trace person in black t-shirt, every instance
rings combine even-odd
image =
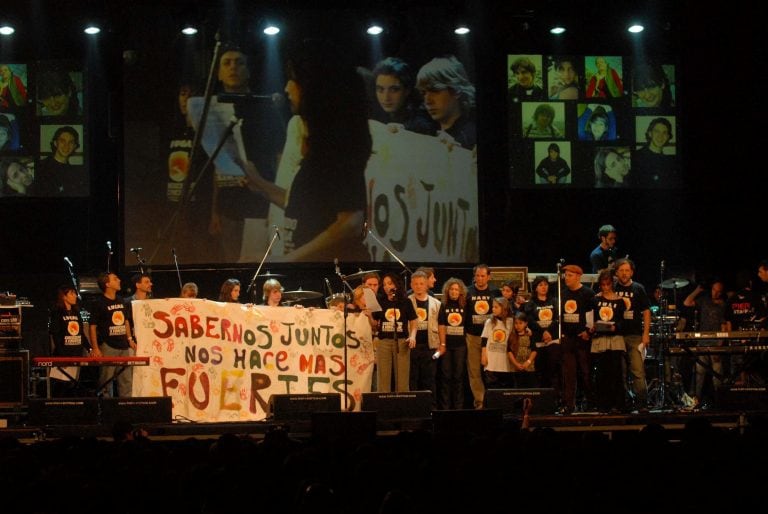
[[[77,293],[74,287],[65,285],[58,289],[55,307],[50,313],[49,324],[49,333],[51,345],[51,352],[53,356],[75,357],[82,356],[89,343],[84,332],[84,322],[77,304]],[[68,377],[63,373],[52,370],[50,375],[51,383],[52,397],[77,396],[76,386],[79,373],[79,367],[67,367],[66,372],[71,377]]]

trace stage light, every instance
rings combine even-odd
[[[187,25],[181,30],[182,34],[189,36],[194,35],[198,33],[198,29],[195,27],[191,25]]]
[[[373,25],[369,26],[366,32],[370,35],[377,35],[381,34],[384,30],[383,27],[380,26],[376,24],[371,24]]]
[[[470,30],[468,26],[461,24],[463,25],[456,26],[458,27],[454,30],[455,34],[459,35],[463,35],[467,34],[471,31]]]
[[[269,24],[271,25],[269,25],[263,29],[263,33],[267,35],[273,36],[278,34],[280,32],[280,28],[274,25]]]
[[[641,24],[637,23],[633,23],[633,24],[629,26],[627,30],[631,33],[635,34],[638,33],[642,32],[644,30],[644,26]]]
[[[557,26],[553,26],[550,30],[550,33],[554,35],[558,35],[562,34],[566,32],[566,28],[560,25],[555,25]]]
[[[94,35],[98,34],[101,32],[101,28],[95,25],[91,24],[89,26],[88,24],[84,30],[85,34]]]
[[[3,24],[1,25],[0,26],[0,35],[7,36],[12,35],[15,31],[14,27],[11,26],[7,24]]]

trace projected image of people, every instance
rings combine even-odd
[[[585,63],[587,83],[586,90],[586,97],[591,98],[619,98],[623,96],[624,92],[624,88],[622,78],[622,57],[615,57],[597,56],[593,58],[587,57]]]
[[[510,59],[514,59],[509,66],[511,85],[508,93],[510,103],[518,103],[524,101],[538,101],[547,99],[541,84],[541,77],[537,75],[537,69],[541,69],[541,56],[509,56]],[[538,67],[534,60],[535,58],[538,62]]]
[[[15,115],[7,114],[0,114],[0,152],[14,151],[19,149],[18,131]]]
[[[37,95],[38,105],[37,114],[43,116],[77,116],[82,114],[80,90],[74,79],[82,80],[82,72],[69,71],[57,66],[43,67],[39,72],[37,79]]]
[[[674,76],[674,66],[670,65],[663,65],[653,62],[639,64],[634,69],[632,75],[632,106],[640,108],[659,108],[666,109],[674,106],[674,91],[667,71]]]
[[[564,111],[562,103],[554,106],[549,104],[537,104],[533,112],[529,119],[532,120],[524,126],[523,137],[530,138],[563,138],[563,123],[562,119]],[[533,103],[524,103],[523,108],[524,125],[525,123],[526,113],[531,111]],[[560,113],[560,117],[556,117],[556,107]]]
[[[600,188],[619,188],[626,187],[629,183],[629,176],[631,168],[630,148],[622,147],[606,147],[597,149],[594,160],[595,187]]]
[[[477,141],[474,116],[475,96],[475,87],[470,81],[463,65],[455,56],[436,57],[422,66],[417,75],[417,88],[421,93],[424,99],[424,105],[429,115],[438,126],[434,134],[448,144],[456,144],[467,149],[474,149]]]
[[[19,108],[25,106],[27,101],[26,72],[26,65],[12,64],[0,64],[0,108],[5,109]]]
[[[612,141],[617,139],[616,128],[616,119],[614,111],[610,105],[592,104],[579,104],[578,109],[581,113],[578,119],[578,136],[581,141]]]
[[[35,176],[33,164],[30,159],[14,158],[5,158],[0,161],[0,196],[4,197],[15,196],[26,196],[32,194],[32,188]]]
[[[374,117],[378,121],[388,124],[390,131],[395,132],[401,127],[406,130],[424,134],[434,133],[435,125],[421,105],[421,99],[414,85],[414,77],[408,63],[396,57],[388,57],[377,63],[372,72],[378,109]]]
[[[549,100],[575,100],[579,98],[580,90],[580,60],[573,56],[558,56],[554,57],[550,57],[550,63],[548,79],[549,83]]]
[[[640,187],[673,187],[678,185],[675,155],[675,149],[673,145],[673,130],[674,117],[662,117],[652,118],[644,131],[640,126],[649,117],[638,117],[637,124],[638,140],[643,133],[646,143],[634,153],[635,168],[634,177],[634,184]]]
[[[81,146],[81,138],[79,130],[72,126],[59,126],[48,140],[51,154],[40,162],[34,194],[38,196],[86,196],[89,190],[88,177],[83,166],[72,162],[76,153]],[[45,126],[41,128],[41,145],[45,144],[46,136],[50,131],[52,127]],[[78,160],[82,163],[82,157],[78,155]]]
[[[570,148],[570,143],[564,142],[560,144],[556,143],[545,144],[547,143],[536,143],[537,155],[542,147],[546,145],[547,156],[540,161],[535,171],[536,184],[545,184],[550,185],[571,183],[571,170],[566,160],[561,155],[561,144],[569,154]]]

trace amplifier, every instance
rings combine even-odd
[[[0,407],[11,407],[20,405],[26,402],[29,377],[29,354],[28,350],[19,350],[17,351],[0,351]]]
[[[362,402],[361,409],[365,411],[376,411],[379,420],[388,420],[408,418],[429,418],[433,407],[433,393],[427,390],[425,391],[399,392],[378,392],[362,393]]]
[[[718,409],[729,410],[768,410],[768,388],[765,386],[746,386],[722,385],[716,393],[716,404]]]
[[[485,396],[485,403],[487,408],[494,408],[501,409],[505,415],[523,416],[523,403],[524,399],[529,398],[532,402],[530,414],[535,414],[550,415],[555,413],[556,406],[555,393],[553,388],[531,388],[527,389],[487,389]]]
[[[65,425],[99,425],[99,399],[95,397],[86,397],[84,398],[33,399],[29,399],[28,424],[38,426]]]
[[[341,395],[338,393],[312,393],[310,394],[274,394],[270,396],[268,407],[268,417],[276,421],[310,421],[313,412],[341,412]]]
[[[118,421],[134,423],[170,423],[172,420],[172,402],[171,397],[128,397],[124,398],[102,398],[102,405],[101,420],[103,424],[111,425]]]

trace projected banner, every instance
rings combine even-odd
[[[370,325],[364,316],[349,315],[347,321],[347,366],[345,378],[344,351],[344,322],[342,313],[324,309],[279,308],[215,302],[198,298],[133,301],[134,330],[139,345],[137,354],[150,357],[150,366],[135,368],[133,374],[133,396],[170,396],[173,401],[173,415],[200,422],[239,421],[256,421],[266,418],[269,398],[271,394],[341,393],[342,409],[346,392],[350,409],[359,410],[361,394],[370,390],[374,359]]]
[[[373,140],[373,153],[366,170],[369,229],[402,259],[414,261],[477,262],[478,250],[477,167],[473,152],[443,138],[424,135],[404,130],[393,132],[391,126],[372,120],[369,124]],[[391,260],[379,243],[370,236],[367,243],[372,262]]]

